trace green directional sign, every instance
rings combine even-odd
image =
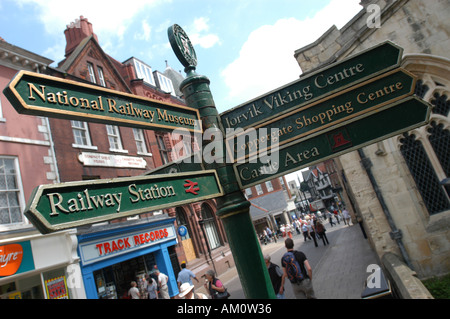
[[[201,132],[201,123],[198,111],[189,107],[173,104],[112,90],[97,86],[25,71],[20,71],[3,91],[6,96],[18,113],[77,120],[144,128],[144,129],[173,130],[179,128],[186,129],[191,132]]]
[[[357,118],[330,131],[296,141],[281,147],[278,151],[278,156],[272,156],[265,158],[248,158],[245,163],[234,164],[234,168],[240,187],[243,189],[312,165],[330,158],[335,157],[373,143],[426,124],[429,120],[431,107],[424,101],[415,97],[409,97],[393,104],[387,105],[384,109],[375,110],[369,115],[361,119]]]
[[[303,77],[280,88],[274,90],[220,114],[222,124],[225,129],[246,128],[251,127],[265,121],[274,116],[278,116],[286,112],[317,100],[377,75],[399,66],[401,59],[403,49],[388,41],[371,48],[358,54],[320,69],[316,72]]]
[[[357,117],[363,116],[374,110],[413,94],[415,86],[415,76],[405,70],[398,68],[388,72],[317,101],[283,114],[254,127],[258,130],[248,130],[227,138],[227,148],[231,156],[238,160],[243,158],[271,148],[274,142],[281,146],[297,139],[319,132],[330,129],[334,126]],[[266,129],[263,135],[260,130],[262,128]]]
[[[94,223],[120,218],[191,203],[224,195],[215,170],[204,170],[206,171],[164,175],[144,176],[75,182],[70,182],[58,184],[42,185],[34,190],[25,210],[25,216],[43,233],[48,233]]]

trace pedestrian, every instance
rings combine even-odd
[[[156,275],[157,276],[158,284],[159,289],[160,299],[170,299],[168,287],[167,283],[168,281],[168,276],[160,272],[158,268],[155,267],[154,271],[153,271]]]
[[[282,285],[282,281],[283,273],[279,266],[271,262],[271,258],[270,255],[265,255],[264,258],[266,265],[268,269],[270,279],[276,295],[277,299],[285,299],[284,292],[284,285]]]
[[[184,283],[188,282],[191,285],[193,285],[192,278],[195,279],[199,284],[199,280],[197,279],[195,274],[190,270],[185,267],[187,267],[186,262],[182,261],[181,266],[182,269],[178,274],[177,280],[178,288]]]
[[[289,279],[292,285],[293,291],[296,299],[316,299],[312,283],[312,269],[304,253],[293,249],[294,243],[292,239],[288,238],[285,241],[285,245],[287,252],[282,256],[281,262],[283,270],[282,285],[284,285],[285,277]]]
[[[306,222],[307,221],[303,221],[302,228],[303,235],[304,237],[304,241],[306,242],[308,237],[311,241],[311,238],[309,234],[309,228]]]
[[[155,280],[155,279],[150,276],[148,276],[147,279],[147,285],[148,299],[158,299],[158,286]]]
[[[266,232],[269,238],[270,242],[272,242],[272,235],[273,235],[271,230],[267,225]]]
[[[350,215],[346,208],[344,208],[343,212],[342,212],[344,220],[344,223],[348,224],[349,227],[350,225]]]
[[[325,212],[325,216],[329,219],[329,222],[331,226],[332,228],[334,224],[335,225],[335,223],[333,223],[332,217],[333,219],[333,214],[330,212],[326,210]]]
[[[285,225],[283,223],[280,228],[280,230],[282,233],[282,234],[283,239],[286,235],[285,229]]]
[[[182,299],[208,299],[206,295],[202,293],[195,293],[194,290],[194,285],[189,284],[189,282],[186,282],[182,284],[179,289],[180,291],[178,297]]]
[[[213,270],[209,270],[205,272],[206,281],[204,285],[211,297],[211,299],[226,299],[230,296],[227,290],[219,279],[215,277],[215,274]]]
[[[328,244],[329,244],[329,242],[326,235],[326,230],[322,222],[323,221],[318,220],[316,223],[316,230],[320,238],[322,239],[325,246]]]
[[[313,238],[315,247],[318,247],[316,236],[316,232],[314,223],[313,218],[309,218],[311,219],[307,220],[308,232],[309,230],[309,235]]]
[[[338,212],[335,208],[333,212],[333,213],[335,217],[338,224],[340,224],[340,222]]]
[[[128,296],[132,298],[130,299],[140,299],[141,296],[140,295],[139,288],[138,290],[136,281],[132,281],[131,283],[131,287],[128,292]]]

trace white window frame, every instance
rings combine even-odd
[[[102,67],[98,66],[97,67],[97,68],[99,76],[99,81],[101,86],[106,87],[106,84],[103,71]]]
[[[255,185],[255,188],[257,192],[257,195],[259,195],[263,194],[263,192],[262,188],[260,184],[256,184],[258,185]]]
[[[5,224],[0,224],[0,231],[5,231],[14,229],[21,228],[25,225],[33,226],[27,223],[27,219],[23,214],[26,204],[23,187],[21,175],[18,157],[8,156],[0,156],[0,159],[4,159],[13,160],[14,170],[15,168],[16,184],[17,189],[13,190],[18,193],[18,200],[20,212],[21,212],[22,220],[21,222]]]
[[[158,80],[160,87],[160,89],[164,91],[165,92],[172,94],[170,95],[175,95],[175,92],[172,81],[169,78],[158,72],[156,72],[157,74]]]
[[[108,140],[110,146],[109,150],[112,152],[128,153],[128,151],[123,149],[120,133],[119,127],[114,125],[106,125],[106,128]]]
[[[3,117],[2,105],[2,101],[1,96],[4,94],[0,94],[0,122],[6,122],[6,119],[4,118]]]
[[[150,84],[155,86],[155,83],[151,67],[140,61],[136,59],[133,59],[137,77],[143,79],[145,83],[146,82]]]
[[[99,149],[95,146],[93,146],[90,137],[89,130],[87,122],[82,121],[78,121],[70,120],[71,124],[72,130],[74,137],[74,142],[71,147],[78,148],[83,148],[88,149],[95,150]],[[76,134],[76,132],[81,132],[84,136],[85,141],[86,139],[86,144],[81,144],[77,143]],[[74,125],[79,123],[83,124],[81,125],[83,126],[74,126]]]
[[[272,192],[274,189],[272,184],[271,181],[266,181],[265,184],[268,192]]]
[[[133,128],[133,132],[136,144],[137,150],[137,154],[147,156],[152,156],[152,154],[148,152],[144,135],[144,133],[143,129],[135,128]]]
[[[97,83],[94,70],[94,65],[92,63],[88,62],[87,61],[88,73],[89,71],[90,80],[91,82],[96,84]]]

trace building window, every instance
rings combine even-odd
[[[0,224],[3,225],[19,223],[23,222],[23,218],[20,205],[20,180],[18,174],[19,173],[17,158],[12,158],[0,157]]]
[[[273,191],[273,187],[271,181],[266,181],[268,182],[265,182],[266,187],[268,192],[269,192]]]
[[[97,68],[99,76],[99,81],[101,86],[106,87],[106,84],[104,76],[103,69],[101,67],[97,66]]]
[[[403,133],[403,138],[399,139],[401,144],[400,150],[415,182],[430,215],[450,209],[450,202],[438,178],[430,160],[421,141],[417,140],[414,134]]]
[[[94,68],[92,64],[88,62],[87,65],[90,79],[89,80],[93,83],[97,83],[96,80],[95,74],[94,72]]]
[[[71,145],[74,147],[82,148],[97,149],[97,147],[93,146],[92,146],[90,138],[89,133],[87,122],[71,120],[71,124],[74,137],[74,144]]]
[[[146,155],[150,155],[152,154],[148,153],[145,141],[144,132],[142,129],[133,128],[133,132],[136,143],[137,151],[138,154]]]
[[[214,215],[211,209],[208,204],[203,204],[201,210],[202,219],[203,225],[209,245],[210,245],[210,249],[215,249],[221,246],[221,244],[217,229],[214,218]]]
[[[156,85],[155,84],[153,77],[152,70],[149,66],[142,62],[136,59],[133,59],[137,77],[152,85]]]
[[[184,212],[182,208],[178,207],[176,209],[176,217],[177,225],[178,227],[183,226],[185,226],[187,229],[185,236],[180,236],[182,241],[190,238],[190,231],[191,233],[190,227],[188,223]]]
[[[251,188],[247,188],[246,187],[245,192],[247,199],[251,198],[252,196],[252,192]]]
[[[118,126],[110,125],[106,125],[107,132],[109,144],[110,144],[110,151],[118,151],[122,152],[124,151],[122,146],[119,129]]]
[[[154,72],[156,73],[160,89],[164,91],[165,92],[170,93],[175,96],[175,92],[172,81],[169,78],[158,72]]]
[[[259,184],[255,186],[256,192],[257,190],[257,195],[259,195],[263,194],[263,192],[262,188],[260,184]]]
[[[164,141],[164,137],[161,135],[156,135],[157,140],[160,153],[163,164],[163,165],[169,163],[169,153],[167,149]]]

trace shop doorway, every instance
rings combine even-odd
[[[127,260],[102,269],[98,270],[93,273],[99,299],[119,299],[128,298],[127,294],[130,287],[131,281],[136,281],[138,284],[138,288],[142,288],[142,292],[145,275],[149,273],[156,264],[155,258],[153,253],[151,253],[146,255]]]

